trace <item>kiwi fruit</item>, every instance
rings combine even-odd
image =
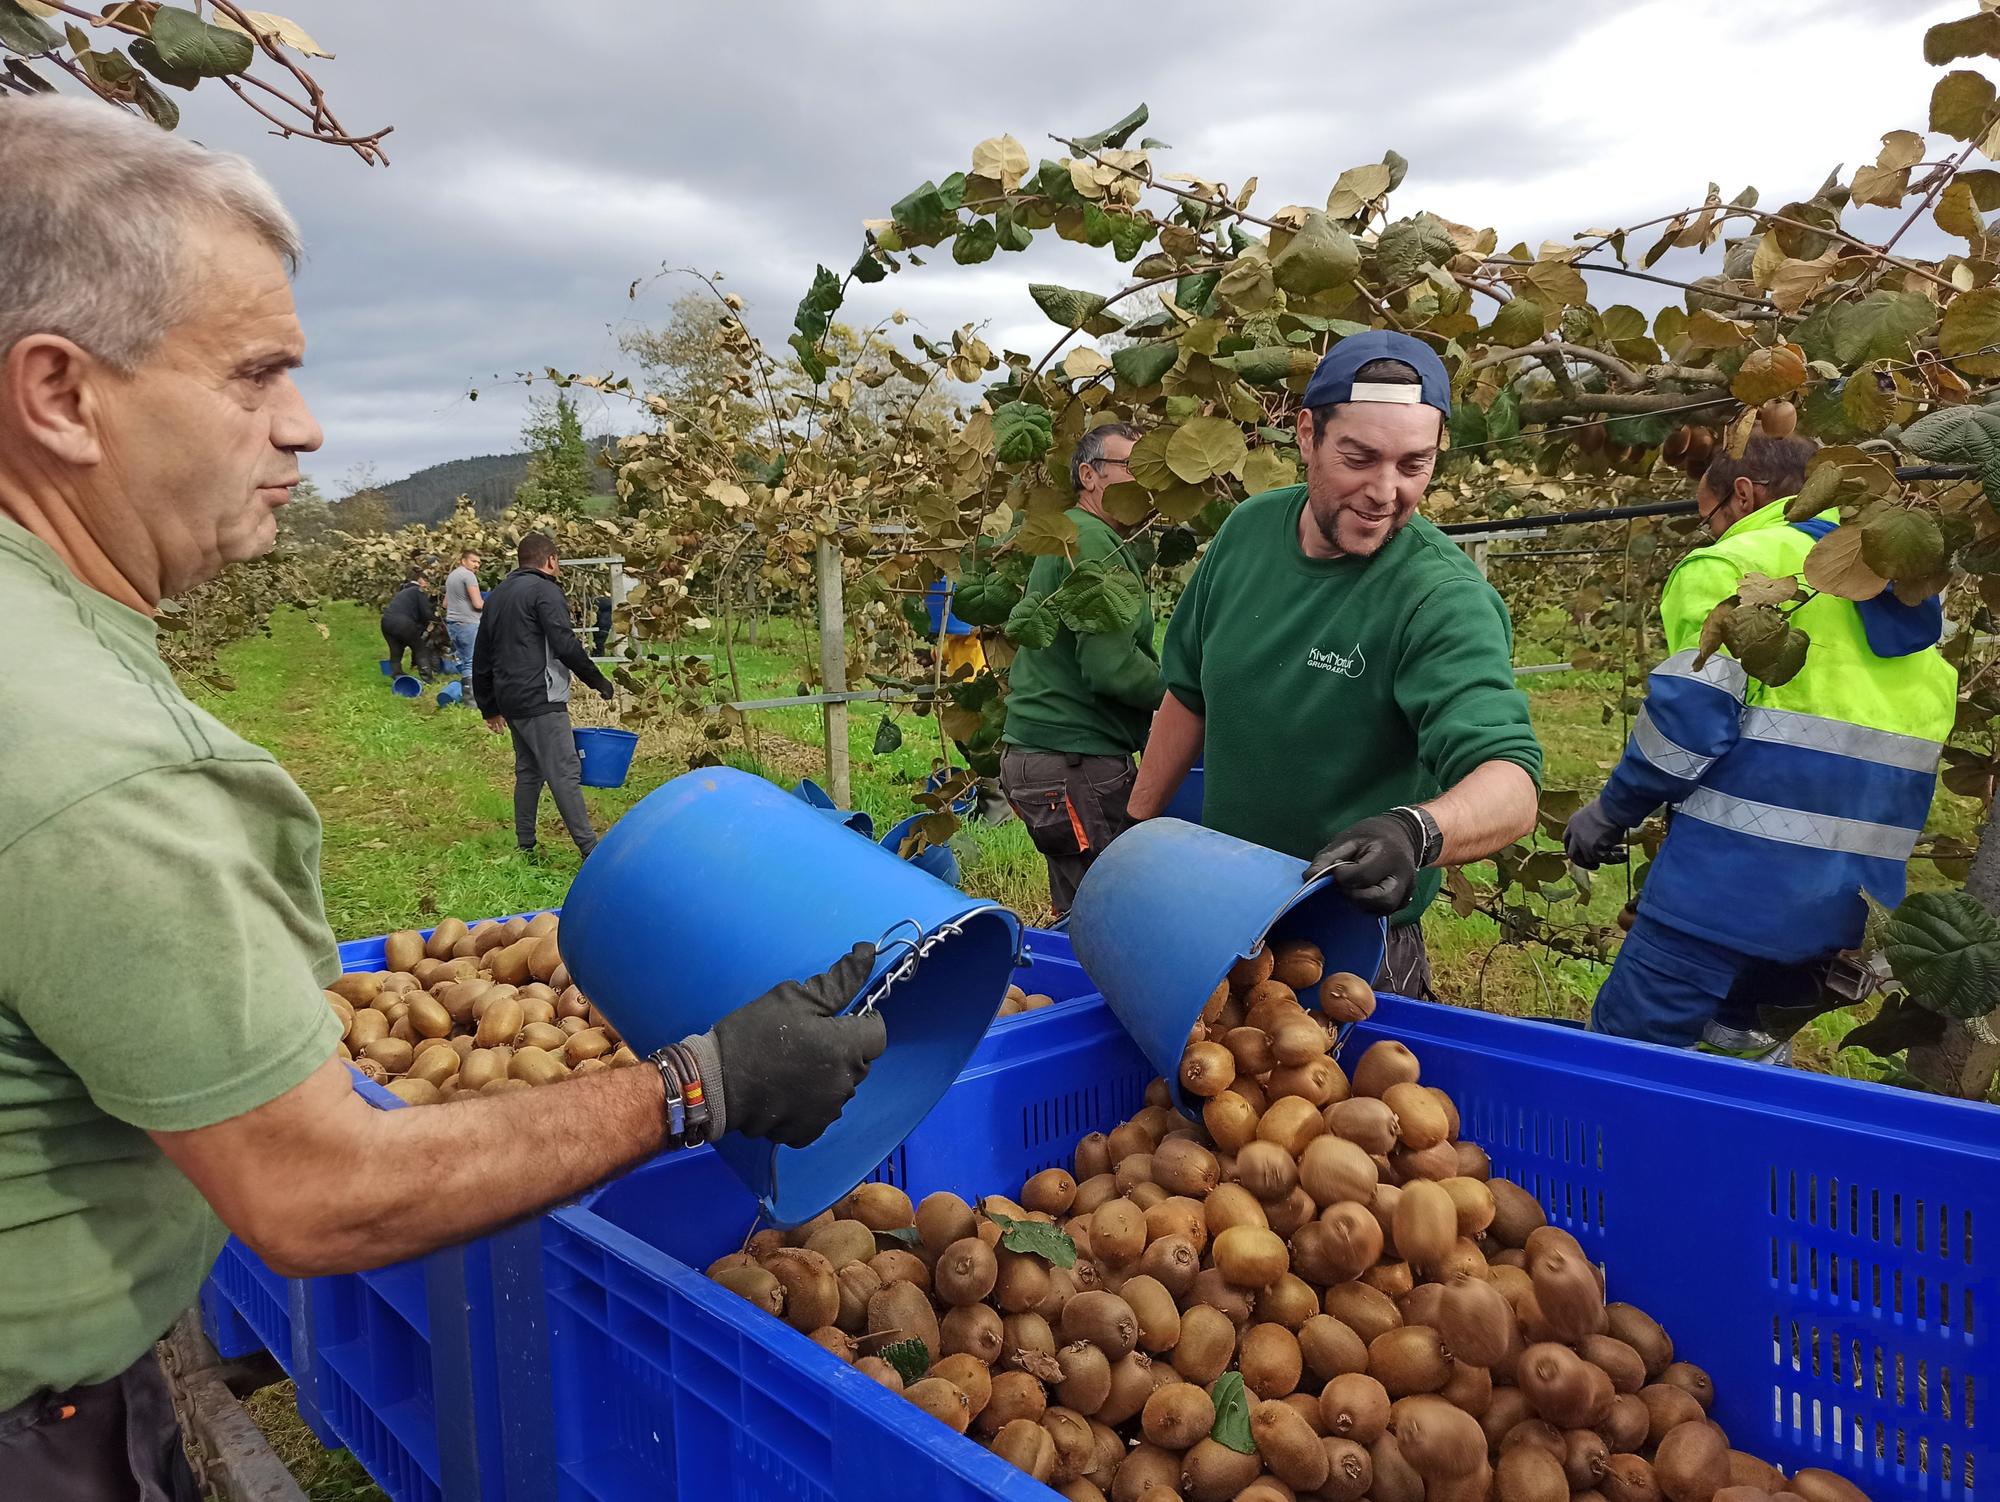
[[[1267,1075],[1278,1063],[1271,1037],[1259,1028],[1244,1026],[1230,1030],[1220,1041],[1232,1056],[1237,1077],[1245,1078]]]
[[[1359,1204],[1351,1201],[1330,1206],[1321,1216],[1318,1223],[1326,1232],[1326,1250],[1337,1277],[1326,1279],[1330,1284],[1356,1278],[1374,1266],[1383,1253],[1384,1239],[1381,1225],[1372,1213]]]
[[[1566,1346],[1544,1341],[1528,1347],[1521,1357],[1516,1372],[1516,1382],[1525,1393],[1538,1416],[1559,1428],[1586,1427],[1592,1420],[1597,1392],[1590,1375],[1594,1369]]]
[[[1673,1361],[1672,1341],[1663,1328],[1642,1310],[1626,1303],[1607,1303],[1605,1307],[1607,1333],[1624,1342],[1638,1352],[1645,1365],[1648,1382],[1656,1381]]]
[[[1394,1300],[1358,1282],[1329,1286],[1323,1300],[1324,1311],[1348,1325],[1364,1342],[1371,1342],[1382,1334],[1403,1324]]]
[[[1133,1352],[1111,1363],[1111,1381],[1110,1392],[1095,1417],[1115,1427],[1138,1415],[1156,1385],[1154,1364],[1143,1353]]]
[[[1787,1484],[1782,1472],[1776,1467],[1757,1457],[1732,1449],[1729,1453],[1730,1478],[1732,1485],[1751,1487],[1760,1491],[1773,1492],[1785,1489]]]
[[[1475,1473],[1487,1460],[1486,1438],[1475,1417],[1441,1398],[1418,1394],[1397,1403],[1390,1424],[1405,1459],[1425,1479],[1427,1486],[1437,1481],[1448,1481]]]
[[[1322,1317],[1320,1298],[1311,1285],[1293,1273],[1287,1273],[1270,1286],[1257,1292],[1254,1309],[1260,1320],[1280,1325],[1296,1334],[1310,1318]]]
[[[1234,1225],[1215,1236],[1211,1245],[1211,1255],[1215,1267],[1230,1284],[1240,1288],[1257,1289],[1267,1287],[1289,1271],[1289,1256],[1285,1241],[1271,1230],[1251,1225]]]
[[[1373,1465],[1368,1447],[1347,1437],[1323,1437],[1319,1443],[1328,1462],[1328,1476],[1317,1494],[1321,1502],[1359,1502],[1368,1495],[1373,1479]]]
[[[1449,1136],[1449,1120],[1433,1095],[1428,1089],[1412,1081],[1388,1084],[1379,1097],[1395,1113],[1399,1123],[1399,1139],[1404,1146],[1413,1149],[1425,1149],[1445,1144]],[[1456,1165],[1455,1150],[1451,1164]]]
[[[808,1338],[844,1362],[851,1365],[855,1357],[856,1346],[853,1337],[833,1325],[809,1332]]]
[[[914,1210],[908,1194],[894,1185],[883,1183],[866,1183],[858,1186],[847,1195],[840,1205],[840,1214],[860,1222],[876,1233],[908,1229],[915,1225]]]
[[[1152,1155],[1152,1180],[1174,1195],[1204,1196],[1220,1182],[1220,1172],[1215,1154],[1189,1137],[1173,1137],[1162,1142]],[[1073,1197],[1074,1186],[1071,1182],[1070,1189]]]
[[[941,1254],[931,1271],[932,1287],[941,1301],[954,1307],[979,1303],[993,1290],[998,1276],[998,1262],[993,1250],[975,1235],[953,1243]]]
[[[1268,1216],[1261,1202],[1241,1185],[1232,1182],[1218,1185],[1203,1201],[1206,1230],[1211,1241],[1231,1226],[1246,1225],[1268,1229]]]
[[[983,1303],[950,1310],[940,1322],[940,1349],[946,1354],[967,1353],[990,1365],[1000,1359],[1003,1350],[1004,1322],[997,1310]]]
[[[1305,1320],[1295,1331],[1306,1369],[1317,1384],[1326,1384],[1343,1375],[1363,1374],[1367,1371],[1368,1354],[1367,1345],[1354,1330],[1335,1317],[1324,1313],[1316,1313]]]
[[[1712,1409],[1715,1398],[1714,1384],[1707,1372],[1691,1363],[1676,1361],[1668,1365],[1660,1374],[1658,1380],[1663,1383],[1681,1387],[1695,1398],[1705,1412]]]
[[[1571,1429],[1564,1433],[1564,1468],[1572,1490],[1581,1490],[1594,1486],[1601,1476],[1610,1451],[1602,1436],[1592,1429]]]
[[[938,1351],[942,1345],[938,1320],[927,1294],[913,1282],[899,1281],[885,1284],[868,1302],[866,1324],[868,1334],[893,1334],[896,1340],[915,1339],[922,1340],[927,1351]]]
[[[1273,975],[1275,967],[1275,953],[1268,947],[1260,944],[1252,953],[1235,961],[1228,972],[1227,983],[1237,991],[1245,991],[1268,979]]]
[[[1614,1454],[1606,1461],[1605,1474],[1598,1483],[1598,1488],[1609,1502],[1658,1502],[1665,1495],[1660,1489],[1650,1464],[1637,1454]]]
[[[1332,1040],[1323,1025],[1307,1014],[1282,1021],[1271,1035],[1271,1048],[1278,1065],[1285,1068],[1296,1068],[1318,1062],[1324,1062]]]
[[[1183,1054],[1180,1069],[1180,1079],[1183,1087],[1189,1094],[1205,1098],[1214,1096],[1228,1089],[1236,1077],[1236,1062],[1228,1048],[1216,1043],[1200,1042],[1189,1046]]]
[[[884,1286],[879,1275],[864,1262],[854,1261],[836,1269],[836,1279],[839,1290],[839,1308],[834,1323],[851,1334],[865,1332],[868,1301]]]
[[[1056,1450],[1054,1440],[1038,1419],[1023,1419],[1012,1420],[997,1431],[990,1442],[992,1452],[1039,1482],[1048,1482],[1052,1477],[1056,1462]]]
[[[1207,1099],[1202,1108],[1202,1119],[1209,1136],[1223,1152],[1236,1153],[1255,1139],[1259,1113],[1242,1094],[1232,1088]]]
[[[1045,1409],[1040,1423],[1054,1445],[1054,1462],[1049,1479],[1051,1485],[1067,1484],[1079,1479],[1096,1465],[1097,1453],[1095,1437],[1086,1417],[1062,1406]]]
[[[1093,1214],[1101,1205],[1119,1196],[1115,1177],[1109,1170],[1078,1182],[1077,1191],[1069,1211],[1071,1217],[1087,1217]]]
[[[1208,1393],[1202,1388],[1184,1381],[1178,1381],[1158,1388],[1147,1399],[1141,1413],[1141,1431],[1147,1441],[1166,1449],[1185,1451],[1210,1433],[1215,1421],[1214,1405]]]
[[[1502,1387],[1496,1390],[1480,1420],[1482,1430],[1486,1433],[1491,1451],[1498,1452],[1501,1448],[1503,1438],[1515,1427],[1525,1421],[1535,1421],[1531,1407],[1525,1394],[1515,1387]]]
[[[1529,1269],[1538,1308],[1546,1329],[1559,1341],[1575,1344],[1602,1330],[1606,1317],[1596,1270],[1586,1261],[1549,1239],[1528,1247]],[[1546,1237],[1548,1227],[1535,1236]]]
[[[1412,1395],[1434,1393],[1445,1385],[1451,1374],[1451,1357],[1437,1331],[1425,1326],[1398,1326],[1379,1335],[1369,1342],[1369,1374],[1377,1378],[1393,1399]]]
[[[1252,1306],[1252,1294],[1230,1284],[1218,1268],[1207,1267],[1199,1274],[1190,1290],[1189,1299],[1216,1309],[1228,1317],[1240,1329],[1249,1323]]]
[[[1111,1502],[1136,1502],[1149,1493],[1157,1494],[1154,1499],[1179,1497],[1181,1458],[1178,1454],[1142,1441],[1129,1451],[1115,1469],[1110,1488]]]
[[[1257,1453],[1241,1454],[1209,1437],[1203,1437],[1183,1455],[1181,1461],[1180,1490],[1187,1502],[1230,1502],[1256,1479],[1263,1469],[1263,1461]]]
[[[1270,977],[1298,992],[1319,984],[1325,972],[1324,956],[1318,946],[1303,940],[1280,941],[1272,946],[1273,966]]]
[[[1571,1491],[1562,1462],[1540,1446],[1531,1444],[1518,1444],[1501,1452],[1496,1467],[1496,1502],[1569,1502]]]
[[[1110,1361],[1099,1347],[1083,1340],[1064,1345],[1055,1355],[1062,1376],[1056,1390],[1062,1405],[1087,1416],[1096,1415],[1111,1391]]]
[[[1257,1140],[1276,1144],[1295,1158],[1301,1155],[1311,1140],[1325,1131],[1325,1123],[1318,1109],[1299,1097],[1281,1096],[1272,1100],[1260,1116],[1257,1129]]]
[[[1713,1496],[1712,1502],[1771,1502],[1771,1493],[1762,1487],[1747,1485],[1731,1485],[1718,1490]]]
[[[1047,1318],[1036,1312],[1028,1311],[1006,1316],[1002,1323],[1001,1357],[999,1366],[1022,1370],[1042,1366],[1041,1357],[1053,1357],[1057,1347],[1057,1338]]]
[[[1497,1446],[1501,1454],[1522,1446],[1541,1449],[1560,1462],[1564,1461],[1567,1455],[1567,1447],[1563,1431],[1543,1420],[1527,1417],[1516,1423],[1501,1436]]]
[[[1529,1234],[1547,1224],[1546,1214],[1538,1201],[1527,1191],[1505,1179],[1490,1179],[1487,1184],[1495,1202],[1495,1214],[1487,1233],[1504,1248],[1524,1248]]]
[[[523,1025],[521,1002],[511,997],[488,1003],[479,1021],[475,1036],[477,1046],[484,1048],[513,1044]]]
[[[1297,1337],[1282,1325],[1267,1321],[1253,1324],[1242,1332],[1237,1353],[1237,1364],[1249,1392],[1262,1399],[1280,1399],[1297,1390],[1304,1371],[1303,1354]]]
[[[1670,1502],[1711,1502],[1714,1493],[1730,1483],[1729,1446],[1718,1430],[1704,1420],[1679,1424],[1659,1440],[1653,1460],[1654,1480]]]
[[[1369,1444],[1368,1448],[1373,1472],[1369,1496],[1373,1502],[1426,1502],[1426,1482],[1404,1456],[1396,1439],[1392,1434],[1385,1433]]]
[[[1177,1302],[1186,1296],[1200,1270],[1201,1252],[1190,1237],[1178,1234],[1169,1234],[1150,1241],[1140,1259],[1138,1266],[1142,1274],[1159,1282]]]
[[[779,1248],[762,1259],[762,1265],[785,1289],[784,1319],[797,1330],[807,1332],[835,1323],[840,1307],[839,1285],[833,1268],[823,1255],[801,1248]]]
[[[1020,1201],[1026,1210],[1060,1215],[1068,1210],[1074,1201],[1077,1185],[1075,1178],[1062,1168],[1048,1168],[1033,1176],[1023,1185]]]
[[[1233,1180],[1265,1204],[1287,1197],[1297,1184],[1299,1165],[1293,1155],[1277,1144],[1267,1141],[1255,1141],[1242,1148],[1236,1155]]]
[[[1372,1158],[1359,1144],[1337,1135],[1319,1135],[1309,1141],[1297,1161],[1297,1182],[1319,1205],[1330,1206],[1343,1201],[1366,1202],[1371,1198],[1379,1182],[1379,1172]]]
[[[1329,1133],[1353,1143],[1372,1156],[1383,1156],[1399,1143],[1399,1123],[1392,1109],[1378,1098],[1357,1095],[1347,1100],[1335,1102],[1324,1108],[1323,1125]]]
[[[1140,1256],[1146,1246],[1146,1220],[1144,1212],[1128,1199],[1120,1198],[1105,1202],[1095,1211],[1090,1222],[1089,1239],[1093,1257],[1104,1263],[1118,1265],[1133,1262]]]
[[[1385,1039],[1372,1044],[1361,1056],[1352,1073],[1352,1087],[1355,1095],[1386,1098],[1386,1092],[1392,1086],[1405,1083],[1414,1084],[1420,1076],[1420,1066],[1414,1054],[1399,1041]]]
[[[900,1373],[885,1360],[874,1356],[860,1356],[853,1363],[855,1370],[893,1392],[903,1393],[904,1386]]]
[[[1865,1494],[1850,1481],[1834,1472],[1820,1468],[1805,1468],[1796,1473],[1786,1486],[1789,1491],[1809,1502],[1869,1502]]]
[[[1251,1436],[1263,1463],[1276,1478],[1297,1491],[1314,1492],[1328,1480],[1328,1462],[1318,1434],[1297,1409],[1283,1402],[1266,1400],[1253,1406],[1250,1415]]]
[[[1115,1361],[1134,1351],[1139,1337],[1139,1321],[1131,1305],[1114,1293],[1092,1290],[1078,1294],[1067,1302],[1062,1314],[1061,1328],[1064,1342],[1087,1341],[1103,1350],[1109,1360]]]
[[[1614,1391],[1620,1394],[1636,1394],[1646,1383],[1644,1362],[1633,1348],[1612,1336],[1604,1334],[1591,1334],[1578,1343],[1576,1349],[1583,1358],[1604,1370],[1611,1379]]]
[[[1169,1357],[1172,1369],[1186,1381],[1205,1387],[1219,1377],[1233,1358],[1238,1338],[1236,1325],[1225,1313],[1206,1304],[1192,1303],[1180,1313],[1180,1336]]]
[[[929,1376],[903,1389],[903,1396],[927,1414],[960,1434],[966,1433],[972,1421],[968,1394],[943,1377]]]
[[[997,1308],[1008,1314],[1023,1313],[1034,1309],[1047,1297],[1050,1285],[1048,1264],[1033,1255],[997,1249],[995,1253],[997,1265],[996,1279],[992,1295]]]
[[[1488,1368],[1471,1364],[1461,1360],[1454,1360],[1445,1386],[1439,1390],[1438,1396],[1477,1419],[1489,1407],[1494,1389],[1494,1376]]]
[[[935,1256],[953,1243],[977,1234],[977,1219],[969,1204],[955,1194],[940,1192],[926,1196],[914,1213],[914,1222],[922,1246]]]
[[[1594,1427],[1602,1434],[1608,1447],[1613,1453],[1636,1452],[1646,1444],[1650,1429],[1650,1412],[1635,1392],[1616,1394],[1605,1414]]]
[[[1384,1260],[1362,1274],[1360,1281],[1398,1300],[1412,1291],[1415,1280],[1413,1270],[1407,1262]]]
[[[1648,1443],[1657,1446],[1671,1430],[1682,1425],[1703,1420],[1705,1415],[1698,1401],[1683,1388],[1661,1382],[1651,1384],[1641,1389],[1637,1396],[1647,1409],[1649,1417]]]
[[[414,1059],[414,1046],[408,1042],[390,1036],[366,1044],[361,1050],[361,1056],[379,1064],[391,1075],[400,1074],[409,1068]]]
[[[1074,1176],[1080,1183],[1112,1170],[1113,1162],[1108,1149],[1108,1138],[1104,1132],[1092,1132],[1079,1139],[1072,1161]]]
[[[1046,1394],[1042,1384],[1036,1377],[1024,1371],[1012,1370],[992,1374],[987,1404],[974,1422],[980,1432],[989,1435],[996,1433],[1010,1423],[1024,1420],[1038,1424],[1046,1408]]]
[[[1457,1216],[1451,1196],[1436,1183],[1420,1180],[1404,1186],[1394,1211],[1394,1242],[1398,1257],[1423,1271],[1435,1268],[1451,1251],[1457,1239]]]
[[[1286,1239],[1315,1218],[1317,1206],[1310,1195],[1301,1187],[1295,1186],[1287,1196],[1266,1206],[1268,1229]]]

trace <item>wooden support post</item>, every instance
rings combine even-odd
[[[846,692],[846,647],[841,556],[836,545],[826,539],[817,544],[816,562],[821,690],[831,694]],[[825,736],[827,789],[838,807],[851,808],[851,774],[848,738],[849,712],[845,701],[823,705],[823,727]]]

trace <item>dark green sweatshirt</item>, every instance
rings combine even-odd
[[[1426,521],[1416,517],[1373,558],[1309,559],[1297,540],[1306,487],[1294,486],[1249,498],[1232,513],[1204,555],[1168,627],[1164,659],[1166,686],[1185,706],[1204,717],[1204,823],[1239,837],[1307,860],[1346,826],[1396,805],[1426,801],[1491,759],[1515,762],[1539,781],[1542,755],[1511,668],[1511,624],[1504,604],[1462,552]],[[1441,876],[1423,873],[1411,901],[1393,922],[1414,922],[1437,894]]]
[[[1032,567],[1028,595],[1045,598],[1068,578],[1074,564],[1110,558],[1123,565],[1137,579],[1144,604],[1130,628],[1112,633],[1075,633],[1065,626],[1047,648],[1019,650],[1010,671],[1004,741],[1024,749],[1087,755],[1130,755],[1144,745],[1152,714],[1162,698],[1163,685],[1154,644],[1154,621],[1142,574],[1126,545],[1103,520],[1078,507],[1067,513],[1078,527],[1073,559],[1061,555],[1041,556]]]

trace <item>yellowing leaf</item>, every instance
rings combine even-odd
[[[1831,278],[1839,258],[1836,250],[1830,249],[1813,260],[1786,260],[1772,274],[1768,282],[1764,283],[1775,306],[1787,316],[1797,313]],[[1775,235],[1767,234],[1764,241],[1775,244]]]
[[[247,10],[241,13],[248,24],[247,30],[219,8],[211,8],[210,19],[214,25],[256,37],[273,40],[306,56],[333,59],[334,55],[326,51],[297,23],[285,17],[271,13]]]
[[[1805,353],[1796,345],[1785,343],[1755,351],[1745,359],[1730,387],[1731,394],[1752,407],[1794,391],[1801,385],[1807,375]]]
[[[1938,226],[1948,234],[1974,240],[1983,234],[1983,226],[1979,216],[1971,185],[1961,181],[1954,181],[1945,189],[1936,206],[1933,217]]]
[[[1074,380],[1093,378],[1112,368],[1111,362],[1094,347],[1084,346],[1070,350],[1061,364],[1065,375]]]
[[[1878,156],[1877,165],[1889,169],[1909,169],[1923,160],[1923,139],[1918,133],[1908,130],[1895,130],[1882,135],[1883,147]]]
[[[1852,201],[1858,205],[1874,205],[1892,207],[1900,205],[1907,193],[1909,173],[1907,168],[1889,168],[1873,165],[1863,165],[1856,170],[1850,190]]]
[[[1940,353],[1967,373],[1977,375],[2000,374],[2000,289],[1988,287],[1958,294],[1945,309],[1939,339]]]
[[[1373,163],[1349,169],[1341,174],[1327,200],[1326,213],[1334,219],[1346,219],[1355,217],[1371,206],[1389,191],[1392,175],[1391,168],[1385,163]]]
[[[1011,193],[1019,186],[1029,170],[1030,162],[1023,146],[1008,133],[982,141],[974,147],[972,154],[973,174],[999,182],[1003,192]]]
[[[1745,323],[1725,318],[1703,307],[1688,320],[1686,332],[1687,347],[1692,351],[1733,348],[1747,342],[1750,336],[1750,327]]]
[[[1039,556],[1066,553],[1077,540],[1076,523],[1066,512],[1031,511],[1026,515],[1016,536],[1016,544],[1025,552]]]
[[[1857,601],[1873,600],[1887,585],[1887,581],[1870,569],[1862,555],[1862,529],[1857,526],[1840,526],[1819,540],[1807,555],[1804,568],[1806,582],[1817,591]]]
[[[1798,581],[1792,577],[1774,578],[1755,572],[1744,575],[1737,585],[1736,598],[1746,606],[1771,606],[1787,603],[1796,598],[1799,592]]]
[[[1128,467],[1135,481],[1151,491],[1160,492],[1168,489],[1176,483],[1175,473],[1168,465],[1167,448],[1178,429],[1165,427],[1147,433],[1135,443],[1128,460]]]
[[[1758,239],[1752,262],[1751,277],[1754,285],[1761,289],[1769,289],[1773,275],[1788,259],[1774,232],[1767,232]]]
[[[1234,422],[1218,417],[1197,417],[1190,420],[1175,431],[1167,446],[1165,456],[1167,466],[1177,478],[1191,485],[1236,471],[1247,459],[1247,447],[1241,430]]]
[[[1935,84],[1930,107],[1930,129],[1969,142],[1983,134],[1991,123],[1996,97],[1995,85],[1981,74],[1965,70],[1955,70],[1947,74]]]
[[[1247,491],[1253,495],[1297,483],[1296,464],[1285,452],[1271,445],[1263,445],[1251,451],[1243,467],[1243,480]]]

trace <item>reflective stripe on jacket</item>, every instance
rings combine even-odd
[[[1627,748],[1601,795],[1607,813],[1632,828],[1663,803],[1676,810],[1669,834],[1647,876],[1642,905],[1657,920],[1738,951],[1780,961],[1799,961],[1860,943],[1866,914],[1863,891],[1892,907],[1905,892],[1907,861],[1932,803],[1937,763],[1955,715],[1956,673],[1930,642],[1892,656],[1871,649],[1862,605],[1821,593],[1791,612],[1792,624],[1812,638],[1803,669],[1785,685],[1765,685],[1720,651],[1695,668],[1700,624],[1746,573],[1797,577],[1822,525],[1808,531],[1784,522],[1782,499],[1741,520],[1717,543],[1690,554],[1670,578],[1661,609],[1671,656],[1654,670]]]

